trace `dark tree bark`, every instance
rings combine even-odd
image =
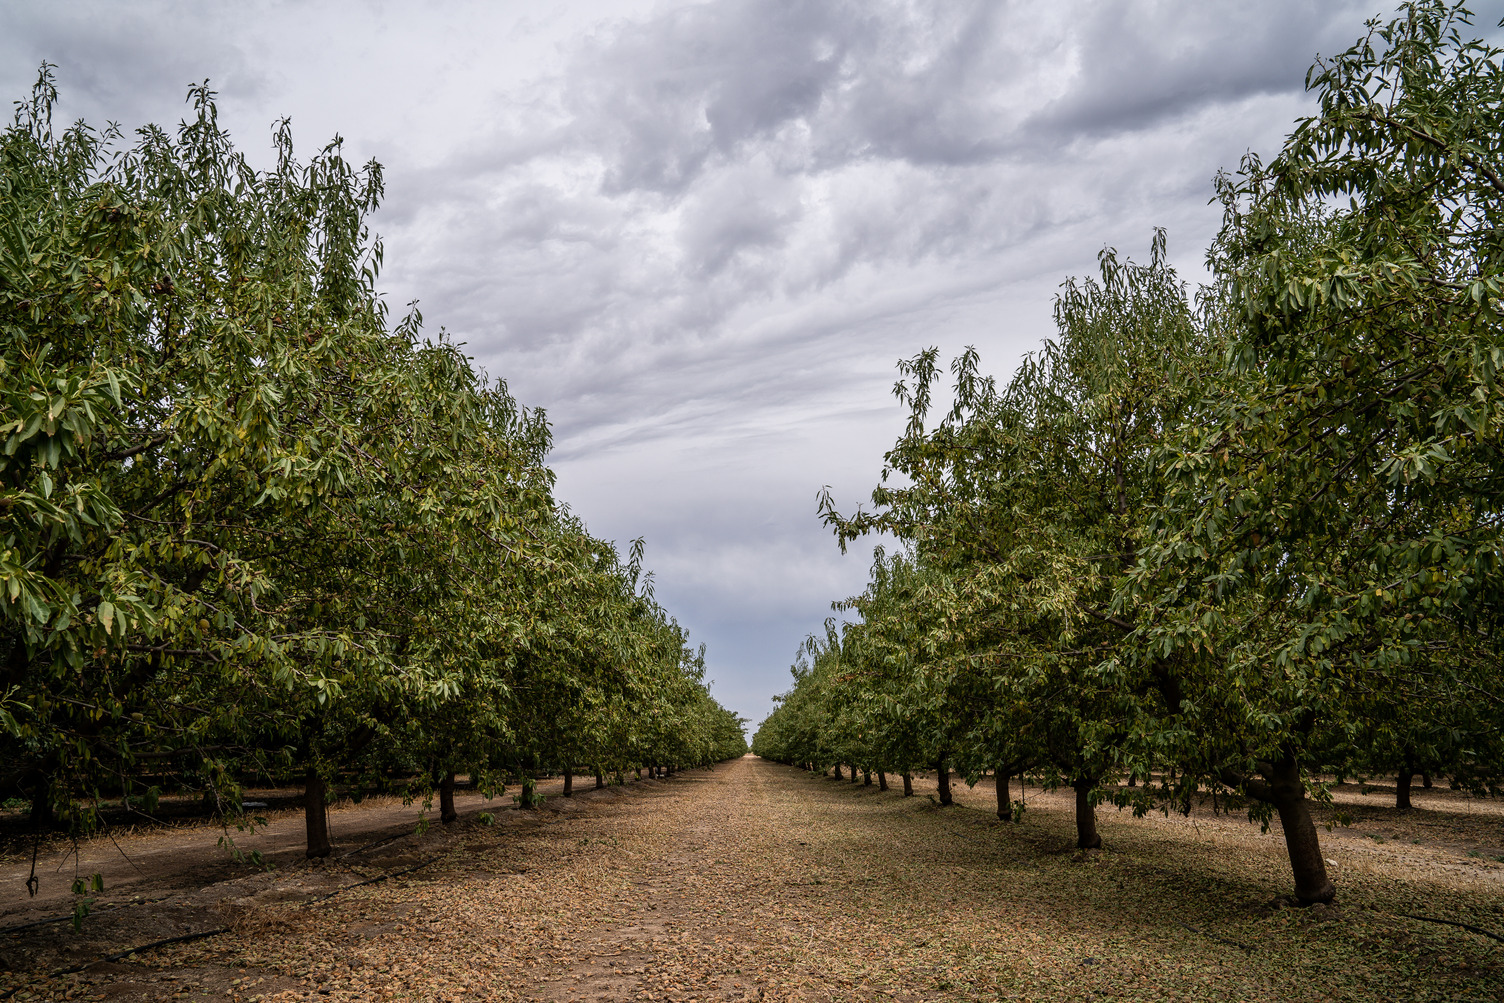
[[[1412,808],[1411,797],[1411,789],[1414,777],[1414,768],[1407,763],[1401,767],[1398,774],[1396,789],[1396,809],[1401,810],[1408,810]]]
[[[454,801],[455,776],[454,772],[447,772],[439,784],[440,818],[442,823],[452,823],[458,819]]]
[[[1071,784],[1075,792],[1076,814],[1076,821],[1078,838],[1077,843],[1079,849],[1096,849],[1101,847],[1102,842],[1096,827],[1095,813],[1090,797],[1091,790],[1095,787],[1095,782],[1089,779],[1078,778]]]
[[[888,785],[886,771],[878,770],[878,783],[880,791],[888,791]]]
[[[563,788],[562,795],[565,797],[572,797],[573,787],[573,772],[570,766],[563,767]]]
[[[56,821],[54,810],[50,797],[50,784],[45,776],[40,776],[37,780],[31,799],[30,820],[33,829],[38,831],[53,828]]]
[[[604,772],[598,767],[595,772],[595,790],[603,789],[605,785]]]
[[[1309,803],[1302,784],[1299,793],[1275,803],[1285,837],[1295,879],[1297,899],[1304,905],[1330,902],[1335,896],[1335,884],[1328,878],[1319,845],[1319,841],[1309,810]]]
[[[862,772],[863,774],[863,786],[872,786],[872,781],[870,770],[864,768]]]
[[[1422,787],[1429,790],[1432,786],[1432,778],[1430,774],[1426,772],[1422,772],[1421,776],[1422,778]]]
[[[1301,779],[1299,766],[1293,755],[1286,755],[1279,763],[1259,762],[1259,770],[1265,780],[1225,775],[1222,782],[1234,787],[1241,786],[1250,796],[1273,806],[1279,817],[1294,877],[1296,898],[1303,905],[1331,902],[1335,896],[1335,886],[1327,875],[1317,833],[1310,814],[1305,785]]]
[[[912,776],[907,770],[901,773],[903,783],[903,796],[908,797],[913,796]]]
[[[332,851],[328,828],[325,782],[316,770],[310,769],[305,773],[305,792],[304,799],[306,834],[306,845],[305,856],[310,859],[328,857]]]
[[[833,778],[841,781],[842,777],[841,765],[837,762],[833,767]]]
[[[858,768],[853,764],[849,764],[849,772],[850,782],[853,784],[859,783]]]
[[[995,772],[996,799],[997,805],[997,817],[1004,821],[1011,821],[1012,817],[1008,769],[1000,766]]]
[[[948,806],[952,804],[953,800],[950,781],[950,772],[947,762],[943,759],[936,762],[937,780],[937,788],[939,796],[939,805]]]

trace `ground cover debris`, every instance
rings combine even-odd
[[[42,971],[8,971],[0,988],[17,1000],[190,998],[233,1001],[844,1000],[1288,999],[1301,986],[1311,999],[1493,1000],[1504,977],[1504,955],[1495,941],[1457,926],[1408,918],[1411,912],[1504,933],[1504,865],[1463,848],[1498,828],[1497,804],[1440,792],[1403,817],[1373,807],[1332,852],[1345,881],[1339,902],[1323,909],[1281,908],[1283,849],[1277,836],[1239,818],[1204,813],[1137,820],[1109,809],[1100,813],[1106,851],[1075,851],[1070,797],[1026,791],[1029,807],[1019,825],[990,817],[988,781],[955,788],[955,807],[941,808],[925,795],[926,776],[912,798],[752,758],[547,802],[539,812],[513,812],[489,827],[467,818],[389,843],[380,859],[359,864],[320,860],[269,878],[255,892],[231,882],[201,890],[229,934],[165,947],[49,980]],[[426,867],[313,902],[313,898],[416,857],[438,857]],[[1332,811],[1366,809],[1357,788],[1348,784]],[[1404,834],[1442,829],[1458,839],[1418,845]],[[9,935],[0,952],[8,960],[36,930]],[[1362,835],[1371,829],[1395,835],[1380,845]]]

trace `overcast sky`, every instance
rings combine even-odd
[[[339,133],[353,159],[377,158],[387,167],[388,197],[375,222],[386,244],[385,287],[395,308],[416,297],[431,328],[445,327],[525,403],[546,408],[554,424],[559,493],[599,536],[624,542],[642,534],[661,600],[708,650],[714,695],[755,722],[766,714],[802,638],[865,582],[870,546],[843,556],[815,516],[817,491],[828,483],[843,510],[866,498],[904,418],[891,395],[895,360],[935,344],[948,356],[973,343],[1000,376],[1051,332],[1052,295],[1064,277],[1090,272],[1104,244],[1144,258],[1153,226],[1167,227],[1172,259],[1192,283],[1220,219],[1209,202],[1212,176],[1251,149],[1269,155],[1309,103],[1301,84],[1315,55],[1344,50],[1387,5],[1336,0],[1221,2],[993,2],[552,0],[522,2],[170,3],[7,0],[0,8],[0,76],[11,99],[25,95],[43,58],[57,64],[63,116],[132,126],[179,121],[188,83],[209,78],[220,93],[220,117],[252,159],[269,160],[272,123],[288,115],[304,155]],[[1479,27],[1494,35],[1504,0],[1476,4]]]

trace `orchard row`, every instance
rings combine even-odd
[[[702,655],[655,599],[636,543],[628,555],[592,535],[553,495],[546,416],[522,407],[443,336],[423,339],[416,309],[394,323],[374,287],[383,252],[366,225],[383,192],[379,164],[349,165],[336,141],[306,163],[295,158],[286,122],[277,129],[275,166],[253,170],[217,124],[212,92],[200,87],[180,131],[52,130],[53,82],[48,68],[0,141],[0,778],[4,797],[27,799],[37,824],[90,829],[105,797],[145,805],[162,792],[197,792],[234,818],[245,782],[307,784],[310,856],[330,851],[322,816],[330,782],[392,784],[448,793],[457,772],[494,791],[505,776],[575,767],[605,774],[647,764],[669,767],[711,763],[745,751],[739,720],[709,697]]]
[[[1420,1],[1337,57],[1315,65],[1307,81],[1320,104],[1267,163],[1252,155],[1215,186],[1225,222],[1206,259],[1212,280],[1191,300],[1167,260],[1161,232],[1145,265],[1103,251],[1100,277],[1065,283],[1054,305],[1058,332],[1004,384],[982,374],[974,351],[955,360],[949,405],[944,404],[935,350],[903,363],[897,392],[911,420],[890,452],[870,510],[843,516],[826,496],[821,511],[844,545],[868,533],[891,533],[902,549],[877,555],[866,591],[837,606],[857,616],[809,642],[794,670],[795,685],[753,739],[759,755],[821,769],[835,763],[902,774],[921,766],[967,776],[1029,774],[1076,792],[1079,845],[1099,846],[1092,809],[1106,796],[1139,812],[1188,810],[1197,796],[1283,827],[1299,900],[1319,903],[1335,896],[1308,807],[1324,777],[1399,774],[1403,808],[1414,774],[1436,774],[1477,795],[1498,795],[1504,766],[1504,390],[1498,382],[1504,359],[1504,56],[1472,36],[1465,10]]]

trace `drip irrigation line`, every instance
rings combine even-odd
[[[162,897],[129,902],[107,903],[91,910],[91,915],[165,901],[174,896],[170,894]],[[32,921],[11,926],[0,928],[0,935],[6,934],[58,922],[71,921],[74,917],[72,913],[64,915]]]
[[[352,889],[381,882],[391,878],[409,874],[426,867],[440,859],[443,855],[436,855],[411,867],[362,881],[342,886],[324,895],[301,902],[299,906],[305,906],[321,902]]]
[[[394,835],[382,838],[366,844],[341,854],[340,859],[345,859],[349,857],[386,844],[413,834],[411,831],[405,830]]]
[[[81,972],[95,964],[120,960],[136,953],[173,944],[207,938],[231,931],[228,926],[214,929],[167,938],[99,957],[79,965],[54,971],[42,977],[0,992],[0,1000],[8,999],[17,993],[44,980]]]
[[[0,1001],[7,1000],[23,989],[44,980],[81,972],[94,964],[117,961],[137,953],[169,945],[213,937],[231,931],[232,927],[222,927],[159,940],[102,956],[79,965],[51,972],[41,978],[0,991]],[[300,907],[324,901],[351,889],[378,883],[422,869],[441,859],[443,855],[436,855],[414,866],[361,881],[342,886],[324,895],[298,903]],[[12,929],[41,925],[58,920],[43,920]],[[69,915],[60,919],[72,919]]]
[[[1414,914],[1402,913],[1396,913],[1396,915],[1412,919],[1457,927],[1491,939],[1497,942],[1504,943],[1504,937],[1482,928],[1468,923]]]

